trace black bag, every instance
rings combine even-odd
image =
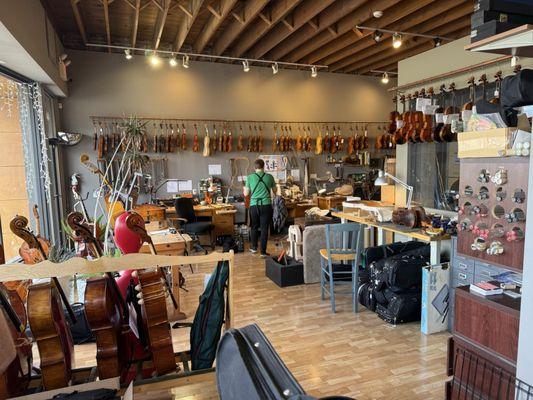
[[[504,108],[520,107],[533,104],[533,70],[529,69],[523,69],[516,74],[505,77],[502,81],[501,86],[501,103]]]
[[[398,242],[379,246],[371,247],[366,248],[362,253],[363,266],[367,268],[374,262],[378,261],[391,256],[416,249],[425,246],[426,244],[422,242],[412,241],[406,242]]]
[[[394,295],[395,293],[391,290],[385,287],[380,290],[374,290],[373,294],[376,304],[379,304],[383,306],[387,306]]]
[[[374,287],[370,282],[361,284],[359,287],[358,292],[358,299],[359,303],[374,313],[376,306],[376,301],[374,295]]]
[[[370,266],[370,272],[371,278],[374,282],[379,290],[381,284],[387,285],[388,281],[382,273],[385,266],[388,263],[393,259],[412,256],[413,257],[421,257],[426,258],[429,262],[430,252],[430,248],[429,244],[422,243],[422,245],[410,250],[373,262]],[[421,243],[420,241],[415,243]]]
[[[216,348],[220,338],[222,325],[224,321],[225,309],[225,300],[224,295],[229,273],[229,263],[226,261],[219,261],[209,280],[204,292],[200,297],[200,302],[194,318],[192,327],[190,332],[191,356],[191,369],[195,370],[211,368],[215,358]]]
[[[76,391],[69,393],[61,393],[56,395],[51,398],[55,400],[57,399],[64,400],[120,400],[121,397],[116,396],[117,390],[113,389],[96,389],[92,390],[80,392]]]
[[[95,341],[86,317],[85,311],[85,307],[84,303],[72,303],[71,306],[77,320],[75,324],[69,319],[69,324],[74,344],[81,344]]]
[[[429,261],[429,254],[411,254],[392,257],[385,260],[383,269],[376,280],[379,282],[384,282],[387,288],[396,293],[399,293],[410,290],[416,290],[420,288],[422,284],[422,271]]]
[[[421,293],[394,294],[386,307],[379,304],[376,307],[376,311],[379,317],[385,321],[394,325],[401,323],[419,321],[421,317]]]
[[[255,323],[242,328],[228,330],[223,336],[218,346],[217,353],[217,365],[216,372],[218,392],[221,400],[245,399],[250,400],[268,400],[272,399],[279,400],[305,394],[303,389],[280,358],[264,334]]]

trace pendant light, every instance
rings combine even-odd
[[[311,66],[311,76],[312,78],[316,78],[318,74],[317,69],[317,67],[315,66]]]
[[[249,72],[250,69],[248,60],[244,60],[242,61],[243,67],[243,71],[245,72]]]
[[[273,64],[272,64],[271,68],[272,68],[273,75],[277,74],[279,71],[279,67],[277,62]]]
[[[186,55],[182,57],[184,58],[183,59],[182,63],[184,68],[188,69],[189,67],[189,57],[190,56]]]

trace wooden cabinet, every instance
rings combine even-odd
[[[447,370],[449,375],[454,377],[446,385],[446,398],[456,400],[471,398],[513,400],[518,343],[520,300],[504,295],[485,297],[470,293],[468,285],[455,289],[455,313],[453,337],[449,343],[448,361]]]
[[[346,200],[346,196],[326,196],[324,197],[319,197],[317,198],[318,202],[318,207],[322,209],[329,210],[333,208],[338,208],[342,209],[342,203]]]

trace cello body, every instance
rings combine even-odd
[[[37,344],[40,356],[40,367],[42,375],[42,383],[45,390],[51,390],[68,386],[70,382],[73,357],[73,342],[70,330],[67,324],[57,292],[50,282],[31,285],[28,292],[27,305],[28,318],[33,336]]]
[[[97,346],[97,351],[96,356],[98,373],[99,379],[107,379],[121,375],[126,359],[125,355],[130,353],[127,346],[129,331],[124,333],[123,326],[124,324],[120,308],[114,298],[113,289],[110,287],[108,278],[94,278],[87,281],[85,293],[85,310],[87,319],[92,332],[95,337]]]

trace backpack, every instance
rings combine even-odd
[[[203,294],[200,296],[199,305],[194,318],[190,334],[191,353],[191,366],[192,370],[206,369],[211,368],[215,359],[217,345],[220,339],[222,326],[224,322],[225,310],[225,300],[224,296],[229,274],[229,261],[220,261],[211,275]]]

